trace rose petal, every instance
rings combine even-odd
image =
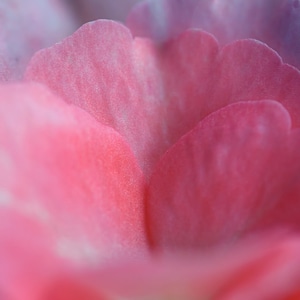
[[[277,193],[276,198],[277,201],[273,202],[264,213],[261,218],[256,221],[248,230],[250,232],[255,230],[260,231],[267,228],[282,228],[287,227],[299,232],[300,228],[299,216],[300,214],[300,171],[299,167],[300,155],[299,151],[300,143],[300,131],[299,129],[291,131],[290,138],[289,147],[284,154],[284,156],[289,157],[281,171],[282,180],[280,184],[280,188]]]
[[[55,282],[52,286],[44,291],[42,296],[39,300],[65,300],[69,299],[76,300],[81,300],[85,299],[90,300],[111,300],[111,297],[104,296],[99,290],[99,286],[96,288],[85,284],[77,280],[71,279],[65,279],[57,282],[57,280],[53,282]]]
[[[195,257],[176,257],[172,259],[155,259],[148,263],[136,265],[123,265],[94,272],[82,272],[81,276],[73,276],[73,288],[85,287],[87,291],[98,293],[101,300],[104,291],[105,299],[129,299],[133,300],[144,299],[187,299],[191,300],[206,299],[237,299],[250,300],[254,299],[261,300],[272,299],[276,300],[289,299],[293,295],[299,295],[300,272],[299,239],[290,237],[271,240],[269,236],[261,236],[229,249]],[[59,295],[60,287],[67,280],[62,280],[62,283],[58,280],[45,295]],[[54,299],[48,297],[44,299]]]
[[[0,160],[1,164],[0,183],[0,206],[1,210],[0,227],[0,291],[2,286],[11,287],[12,291],[22,294],[21,281],[30,282],[31,278],[25,280],[23,275],[28,273],[28,269],[22,268],[32,262],[31,268],[32,272],[48,262],[43,261],[47,254],[34,257],[28,249],[37,248],[43,244],[46,251],[73,265],[92,265],[108,261],[117,257],[137,257],[145,254],[146,249],[143,206],[144,188],[143,176],[128,146],[115,131],[98,123],[82,110],[64,103],[51,94],[44,87],[36,85],[8,85],[0,88]],[[24,242],[27,250],[22,251]],[[23,284],[28,289],[29,284]]]
[[[299,100],[300,90],[300,74],[298,70],[283,63],[278,55],[268,47],[261,43],[251,40],[241,40],[224,47],[220,53],[213,78],[215,86],[212,93],[210,113],[227,104],[242,100],[255,100],[271,99],[276,100],[283,104],[290,114],[292,119],[292,123],[294,127],[300,127],[300,104]]]
[[[58,274],[64,274],[68,268],[66,262],[53,252],[53,239],[49,232],[34,215],[34,212],[30,213],[19,213],[17,210],[7,209],[1,201],[0,219],[1,217],[0,236],[1,240],[0,251],[0,262],[1,266],[0,275],[0,298],[6,300],[35,300],[45,287],[56,278]],[[3,202],[3,194],[1,199]]]
[[[32,0],[29,2],[21,0],[8,0],[0,2],[1,22],[0,53],[0,81],[14,80],[22,78],[26,65],[33,54],[39,49],[50,46],[74,31],[76,27],[71,15],[63,4],[61,0]]]
[[[204,34],[188,35],[182,42],[171,47],[162,53],[148,40],[133,40],[128,30],[121,25],[110,21],[98,21],[84,26],[70,38],[66,39],[63,43],[38,53],[32,61],[26,75],[27,79],[31,79],[43,82],[59,94],[68,102],[72,102],[88,111],[100,122],[113,127],[124,136],[131,146],[144,170],[148,173],[161,154],[184,133],[195,125],[195,118],[200,105],[195,100],[193,92],[197,91],[197,97],[205,92],[207,79],[211,71],[210,60],[216,53],[217,47],[213,38]],[[189,74],[190,68],[189,62],[199,50],[193,62],[197,71],[186,76],[178,90],[169,91],[169,86],[164,86],[165,81],[169,80],[172,85],[176,84],[168,73],[173,71],[172,64],[178,65],[178,70]],[[191,54],[183,52],[186,45],[190,51],[195,44],[197,45]],[[191,92],[182,90],[191,87]],[[186,97],[182,100],[182,95],[187,93]],[[203,85],[198,85],[203,78]],[[178,123],[179,118],[183,121]]]
[[[254,102],[242,102],[230,105],[212,114],[205,119],[193,130],[182,138],[167,152],[158,165],[151,179],[146,208],[148,229],[153,247],[160,250],[181,250],[205,248],[219,243],[232,241],[244,234],[245,230],[259,219],[265,211],[274,205],[282,192],[282,185],[284,181],[289,179],[291,163],[287,164],[289,158],[289,146],[290,118],[286,110],[278,102],[265,100]],[[299,160],[295,162],[299,174]]]
[[[147,39],[132,39],[128,31],[122,25],[108,21],[98,21],[84,26],[71,37],[51,48],[41,51],[33,58],[26,74],[27,79],[43,82],[68,102],[74,103],[88,111],[99,121],[116,129],[128,141],[147,177],[152,171],[153,167],[163,153],[183,135],[194,127],[202,119],[210,113],[230,103],[242,100],[250,100],[273,99],[282,102],[288,109],[292,116],[294,126],[300,126],[300,104],[297,96],[300,92],[300,74],[293,68],[282,64],[278,56],[266,46],[254,41],[242,41],[227,47],[219,52],[217,43],[211,35],[198,31],[188,31],[174,41],[160,48],[156,47]],[[249,64],[246,69],[244,63]]]

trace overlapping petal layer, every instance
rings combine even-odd
[[[44,83],[65,100],[67,104],[38,84],[0,86],[0,225],[0,296],[18,300],[75,299],[139,299],[146,296],[152,299],[169,298],[197,299],[207,297],[222,299],[269,299],[296,298],[300,296],[299,239],[278,240],[263,244],[255,238],[245,247],[230,248],[231,253],[223,256],[221,244],[234,242],[241,237],[261,230],[286,228],[299,230],[300,198],[299,146],[300,142],[300,73],[295,69],[282,63],[280,57],[264,44],[253,40],[243,40],[220,48],[213,35],[192,29],[158,47],[151,39],[133,38],[125,26],[109,21],[101,21],[85,25],[70,38],[36,55],[27,71],[26,78]],[[155,250],[197,250],[199,256],[190,262],[183,260],[178,263],[146,264],[141,267],[108,269],[95,274],[83,271],[77,278],[73,269],[98,266],[112,259],[143,255],[147,250],[143,204],[145,188],[143,171],[149,179],[146,212],[149,240]],[[257,27],[242,28],[236,33],[235,22],[249,15],[237,14],[237,9],[242,2],[237,1],[235,8],[217,1],[201,1],[210,11],[206,25],[223,37],[222,44],[237,37],[255,35]],[[168,23],[158,24],[160,39],[167,40],[190,26],[188,19],[191,12],[198,18],[197,1],[187,0],[184,5],[182,1],[174,1],[169,11],[167,1],[163,2]],[[22,58],[20,65],[14,64],[15,53],[10,54],[3,80],[17,78],[34,48],[45,45],[35,40],[24,48],[17,46]],[[284,1],[284,8],[293,8],[288,17],[293,19],[298,13],[299,1]],[[287,44],[297,35],[298,21],[287,29]],[[231,16],[233,30],[229,31],[222,24],[222,15]],[[254,1],[245,6],[257,10],[270,3]],[[218,244],[215,255],[205,255],[202,250]],[[151,18],[151,11],[143,4],[141,13]],[[189,6],[185,16],[181,19],[181,5]],[[284,23],[278,15],[275,23],[281,28]],[[262,23],[263,16],[258,14],[256,25]],[[276,10],[281,1],[275,1]],[[25,35],[26,42],[33,41]],[[268,32],[267,24],[262,31]],[[276,41],[272,35],[270,41]]]
[[[153,38],[157,41],[167,41],[175,37],[188,28],[200,28],[214,34],[223,45],[238,39],[253,38],[263,41],[280,53],[286,62],[293,64],[299,67],[300,63],[299,48],[300,50],[300,23],[299,19],[300,13],[300,4],[299,0],[254,0],[250,1],[236,0],[230,0],[226,1],[222,0],[163,0],[159,1],[155,0],[145,0],[137,5],[132,11],[127,20],[127,24],[135,36],[145,36]]]
[[[212,112],[228,104],[243,100],[252,100],[273,99],[283,103],[291,114],[293,126],[300,126],[300,105],[298,98],[300,91],[300,73],[292,67],[283,64],[278,55],[265,45],[253,40],[240,41],[219,49],[216,40],[208,34],[197,30],[187,31],[177,39],[160,47],[156,47],[150,40],[137,38],[133,40],[128,30],[121,25],[110,21],[98,21],[84,26],[71,37],[51,48],[39,52],[33,59],[27,71],[26,78],[44,83],[61,96],[65,101],[73,103],[85,109],[99,121],[114,128],[128,141],[145,173],[149,176],[155,164],[164,152],[184,134],[193,128],[199,121]]]
[[[0,241],[0,290],[16,299],[31,299],[32,293],[42,286],[41,282],[60,267],[59,261],[77,266],[101,263],[117,258],[145,256],[146,246],[144,228],[144,213],[143,209],[144,181],[142,174],[129,147],[115,131],[98,123],[85,112],[56,98],[46,88],[36,84],[30,85],[9,85],[0,87],[0,162],[1,166],[0,181]]]
[[[80,276],[62,280],[53,285],[43,299],[75,299],[80,292],[84,299],[107,300],[126,299],[130,300],[151,299],[163,300],[168,299],[187,299],[191,300],[208,299],[221,299],[227,300],[237,299],[250,300],[254,299],[261,300],[271,299],[275,300],[290,299],[297,299],[299,295],[300,273],[299,240],[291,237],[273,239],[268,236],[264,236],[250,240],[232,249],[188,258],[181,257],[176,262],[175,259],[153,260],[149,263],[138,265],[120,266],[113,268],[90,273],[86,272]]]
[[[148,227],[151,241],[155,249],[163,250],[201,249],[224,242],[229,243],[234,241],[242,236],[258,222],[263,222],[265,217],[272,211],[274,224],[300,229],[299,219],[294,217],[300,213],[299,187],[291,198],[291,190],[287,185],[299,186],[300,163],[297,154],[299,147],[299,130],[290,130],[290,117],[287,111],[278,102],[265,100],[253,102],[241,102],[230,105],[208,116],[171,148],[161,160],[150,182],[146,206]],[[282,217],[286,222],[275,222]],[[287,206],[284,212],[280,206]]]

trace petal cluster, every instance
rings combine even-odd
[[[14,47],[8,42],[8,48],[19,49],[23,63],[16,63],[5,51],[3,56],[9,67],[1,80],[13,80],[21,77],[26,66],[22,82],[0,85],[0,296],[20,300],[73,299],[189,299],[297,299],[300,295],[299,217],[300,213],[300,71],[284,62],[292,62],[296,47],[298,1],[282,0],[272,2],[255,0],[251,2],[233,1],[166,0],[159,2],[148,0],[138,5],[128,18],[129,29],[116,21],[102,20],[88,23],[61,42],[37,52],[27,64],[33,52],[51,42],[51,36],[34,43],[26,34],[23,40],[15,34],[11,35],[22,47]],[[250,17],[255,15],[255,22],[249,22]]]
[[[150,39],[133,38],[125,27],[111,21],[98,21],[84,26],[70,38],[52,48],[41,51],[33,58],[26,73],[26,80],[35,80],[47,85],[69,103],[77,105],[90,113],[99,123],[112,127],[124,137],[135,154],[148,182],[146,197],[146,222],[150,244],[157,249],[197,249],[233,240],[245,235],[253,228],[268,228],[281,219],[280,224],[298,230],[299,225],[296,216],[299,212],[298,196],[299,168],[297,150],[299,141],[300,75],[297,70],[283,63],[278,55],[267,46],[254,40],[241,40],[221,48],[212,36],[199,30],[189,30],[174,40],[158,48]],[[288,200],[291,205],[286,209],[284,216],[279,215],[283,204]],[[81,61],[85,61],[84,69]]]
[[[293,126],[298,126],[300,122],[300,104],[298,100],[300,75],[298,71],[282,63],[280,57],[268,47],[254,40],[243,40],[221,48],[213,37],[206,33],[196,30],[187,31],[174,41],[158,48],[150,39],[133,38],[128,30],[121,25],[111,21],[99,21],[85,25],[71,37],[51,48],[40,51],[32,60],[26,72],[26,79],[38,81],[45,84],[61,96],[66,102],[75,104],[92,114],[99,122],[112,127],[125,137],[133,150],[143,170],[149,175],[157,161],[166,150],[207,115],[228,104],[244,100],[255,100],[272,99],[281,102],[290,111]],[[247,62],[247,68],[243,67]]]

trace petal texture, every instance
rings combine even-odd
[[[146,248],[144,229],[144,213],[143,208],[144,182],[142,174],[128,146],[115,131],[99,124],[83,111],[58,99],[42,86],[36,85],[9,85],[0,88],[0,113],[1,117],[0,134],[0,160],[1,164],[0,183],[0,241],[0,289],[4,287],[19,296],[35,286],[35,276],[31,277],[29,271],[39,274],[38,269],[48,268],[47,256],[53,256],[73,266],[92,265],[106,262],[117,257],[138,257],[145,254]],[[36,256],[37,249],[47,249]]]
[[[290,137],[290,117],[286,110],[278,102],[264,100],[255,102],[242,102],[230,105],[210,115],[198,124],[196,128],[179,140],[165,155],[160,162],[151,180],[147,200],[146,210],[149,233],[154,249],[179,251],[183,249],[203,249],[225,242],[232,242],[243,235],[254,224],[264,216],[265,212],[274,209],[282,197],[287,195],[283,193],[285,184],[295,176],[295,170],[299,175],[299,160],[293,160],[290,155],[290,149],[294,136]],[[299,208],[299,192],[294,198],[286,212],[286,218],[294,212],[296,202]],[[294,220],[299,229],[299,220]],[[289,201],[289,197],[285,197],[284,202]]]
[[[207,79],[211,68],[210,63],[217,50],[217,46],[213,38],[204,34],[187,36],[186,40],[174,45],[162,52],[153,45],[150,40],[133,40],[128,29],[117,23],[110,21],[98,21],[84,26],[71,37],[54,47],[38,53],[32,61],[27,71],[26,78],[44,83],[59,94],[68,102],[74,103],[88,111],[99,121],[116,129],[129,143],[146,173],[149,173],[159,156],[183,133],[192,126],[197,118],[195,110],[200,110],[200,103],[196,102],[193,92],[198,91],[196,97],[205,92]],[[178,90],[170,90],[170,86],[165,86],[165,81],[169,79],[170,85],[175,86],[177,78],[172,78],[173,66],[174,62],[187,76],[180,84]],[[191,72],[189,63],[196,51],[200,51],[194,62],[198,67],[196,72]],[[191,46],[196,43],[198,47],[192,54],[184,52],[187,42],[193,52]],[[161,66],[161,61],[166,64],[166,66]],[[202,56],[207,54],[208,60]],[[191,87],[191,91],[183,90]],[[179,117],[182,121],[178,125]],[[199,86],[202,79],[205,81]],[[182,98],[182,94],[187,97]]]
[[[272,99],[282,102],[289,111],[292,117],[293,126],[300,126],[300,105],[298,98],[300,91],[300,75],[298,71],[282,63],[278,55],[265,45],[252,40],[241,41],[220,49],[216,41],[211,35],[195,30],[187,31],[177,39],[158,48],[148,39],[133,39],[127,29],[121,25],[110,21],[98,21],[84,26],[71,37],[59,44],[36,54],[26,72],[26,78],[44,83],[61,96],[65,101],[73,103],[83,108],[93,115],[98,121],[115,129],[128,141],[147,177],[151,173],[155,164],[165,151],[183,135],[194,127],[202,119],[210,113],[228,104],[242,100],[253,100]]]

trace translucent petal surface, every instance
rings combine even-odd
[[[43,277],[53,262],[51,256],[58,257],[54,261],[61,260],[73,266],[92,265],[123,257],[138,257],[145,254],[145,241],[143,204],[144,186],[142,174],[128,146],[115,131],[98,123],[82,110],[64,103],[48,92],[45,88],[38,85],[9,85],[0,88],[0,160],[1,164],[0,183],[0,266],[0,292],[2,288],[20,295],[25,294],[39,286],[38,276]]]
[[[155,260],[141,265],[126,265],[90,273],[86,272],[84,276],[73,279],[74,291],[77,285],[86,287],[86,293],[99,291],[99,296],[91,299],[100,299],[104,290],[105,300],[128,299],[132,300],[149,299],[165,300],[172,299],[180,300],[185,299],[193,300],[206,299],[241,299],[249,300],[256,299],[261,300],[272,299],[276,300],[289,299],[298,299],[291,297],[299,295],[300,274],[299,269],[299,240],[295,238],[279,238],[272,241],[270,235],[256,238],[228,250],[203,255],[196,257],[180,257],[176,259]],[[61,285],[58,280],[58,284],[53,286],[49,295],[59,295]]]
[[[153,167],[162,154],[184,134],[193,128],[202,119],[210,113],[228,104],[242,100],[274,99],[284,104],[291,114],[293,126],[299,126],[300,105],[298,98],[300,91],[300,74],[293,68],[283,64],[277,54],[261,43],[251,40],[240,41],[219,50],[218,45],[213,37],[203,32],[195,30],[186,32],[177,39],[160,47],[156,47],[149,39],[133,39],[127,29],[121,25],[110,21],[98,21],[84,26],[72,36],[60,44],[40,52],[33,58],[26,74],[27,79],[43,82],[61,96],[65,101],[73,103],[85,109],[99,121],[114,128],[128,141],[142,168],[147,175],[151,174]]]
[[[248,228],[262,218],[270,209],[277,210],[277,216],[283,211],[275,205],[285,196],[282,200],[286,205],[285,219],[294,214],[294,209],[299,210],[299,193],[294,195],[294,200],[290,199],[286,187],[286,183],[293,179],[299,172],[299,160],[294,160],[291,156],[290,147],[295,136],[290,136],[290,118],[286,110],[279,104],[273,101],[258,101],[256,102],[242,102],[230,105],[208,116],[194,129],[182,138],[167,152],[160,162],[151,179],[146,208],[150,238],[154,248],[161,250],[201,249],[224,242],[231,242],[242,236]],[[292,218],[295,223],[299,227],[299,220]],[[299,175],[296,178],[299,186]]]

